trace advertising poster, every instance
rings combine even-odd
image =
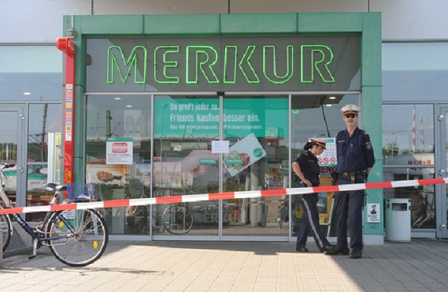
[[[127,176],[127,167],[124,165],[106,165],[103,163],[86,163],[86,183],[101,183],[113,185],[122,185],[125,183]]]
[[[133,138],[107,138],[106,143],[106,164],[133,165]]]
[[[198,98],[193,100],[187,99],[183,100],[175,99],[156,99],[154,104],[155,112],[160,114],[155,116],[154,137],[162,137],[162,136],[179,138],[184,137],[206,137],[215,138],[219,130],[219,105],[217,99],[202,99]],[[287,114],[288,104],[288,98],[264,98],[262,103],[250,98],[232,98],[224,101],[224,131],[223,135],[226,137],[244,137],[251,133],[258,137],[265,137],[270,128],[278,129],[276,135],[279,137],[288,137],[288,118],[278,118],[283,117]],[[269,128],[265,127],[269,124]]]
[[[230,147],[230,152],[224,155],[223,163],[225,167],[228,171],[231,176],[235,175],[248,167],[265,156],[266,154],[265,150],[262,147],[258,140],[253,133],[252,133],[247,136]]]

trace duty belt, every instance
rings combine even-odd
[[[339,173],[339,179],[346,180],[353,180],[356,176],[357,175],[361,174],[361,172],[359,171],[354,171],[352,172],[343,172]]]

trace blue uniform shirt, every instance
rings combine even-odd
[[[350,138],[347,130],[340,131],[336,136],[337,154],[337,165],[336,172],[340,173],[345,172],[351,172],[363,169],[372,168],[375,162],[374,154],[369,135],[364,131],[356,127],[352,136]]]
[[[320,168],[318,162],[318,158],[315,156],[309,151],[303,153],[295,160],[299,165],[304,177],[312,182],[314,181],[314,182],[319,180]]]

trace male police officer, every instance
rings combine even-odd
[[[375,161],[374,155],[369,135],[364,131],[357,127],[358,113],[360,110],[358,106],[352,104],[348,104],[341,109],[343,113],[343,119],[346,125],[346,130],[341,131],[336,135],[337,151],[337,168],[336,166],[337,178],[335,184],[340,185],[344,184],[363,183],[367,181],[367,177]],[[362,223],[362,214],[365,203],[365,190],[335,192],[334,208],[337,219],[337,243],[335,248],[326,251],[326,255],[349,255],[349,250],[347,240],[347,220],[349,217],[350,229],[350,245],[351,251],[350,258],[354,259],[358,259],[362,257],[363,242],[362,233],[363,228]]]

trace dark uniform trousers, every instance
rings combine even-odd
[[[365,190],[357,190],[353,191],[336,192],[334,197],[335,211],[337,215],[337,242],[336,249],[344,250],[348,250],[347,235],[347,223],[349,220],[350,228],[350,248],[362,251],[363,247],[363,237],[362,239],[363,229],[362,222],[363,210],[365,203]],[[351,180],[337,180],[336,185],[350,184],[355,183]],[[356,183],[362,183],[366,181],[362,178],[357,178]]]
[[[299,201],[302,206],[304,211],[301,225],[298,233],[296,247],[305,247],[309,230],[311,230],[314,238],[315,242],[319,249],[323,248],[330,245],[327,239],[322,232],[320,228],[319,221],[319,214],[316,207],[318,197],[317,194],[306,194],[302,195],[299,195]]]

